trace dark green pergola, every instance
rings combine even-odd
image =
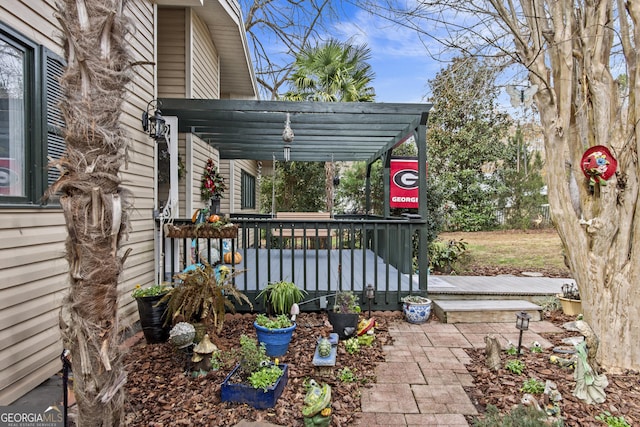
[[[368,165],[368,178],[371,164],[381,158],[384,165],[385,199],[385,217],[389,217],[389,177],[390,153],[394,147],[413,136],[417,142],[419,173],[419,194],[425,194],[427,182],[426,125],[431,104],[312,102],[161,98],[158,105],[164,116],[175,116],[178,120],[178,132],[192,133],[218,150],[221,159],[243,159],[267,161],[283,161],[284,142],[282,136],[288,112],[290,119],[290,125],[295,135],[291,147],[290,161],[366,161]],[[420,287],[426,289],[428,265],[427,256],[419,255]],[[427,228],[423,225],[420,232],[420,254],[427,254]],[[422,221],[426,221],[427,215],[426,197],[420,197],[418,213]],[[370,187],[367,179],[367,196]]]
[[[164,116],[178,116],[179,132],[191,132],[217,149],[222,159],[242,159],[265,160],[283,160],[283,143],[282,134],[287,113],[290,115],[291,127],[296,137],[291,144],[291,161],[352,161],[363,160],[372,162],[411,135],[415,135],[421,125],[425,125],[432,104],[307,102],[236,100],[178,99],[162,98],[160,107]]]

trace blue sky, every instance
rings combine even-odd
[[[376,92],[376,102],[422,103],[427,102],[430,92],[428,81],[434,79],[437,73],[448,66],[446,60],[451,58],[453,52],[443,53],[444,47],[433,38],[425,35],[420,35],[414,30],[405,28],[351,6],[345,9],[343,19],[334,25],[335,31],[333,36],[343,41],[349,40],[357,44],[365,44],[371,49],[372,59],[368,62],[372,65],[375,75],[373,85]],[[526,72],[515,75],[510,72],[498,79],[499,84],[525,84]],[[508,95],[502,89],[498,98],[499,107],[516,116],[522,113],[519,108],[516,112],[511,107]],[[433,37],[444,32],[444,28],[422,28]]]
[[[357,9],[348,10],[349,17],[344,17],[342,21],[336,24],[334,36],[343,41],[349,40],[357,44],[366,44],[371,50],[372,58],[370,62],[375,74],[373,85],[376,92],[376,102],[387,102],[416,103],[425,102],[425,96],[429,91],[427,81],[433,78],[440,69],[446,65],[436,61],[427,55],[427,49],[414,31],[394,25],[384,20]],[[436,45],[428,48],[437,50]]]

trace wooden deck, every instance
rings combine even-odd
[[[537,300],[561,293],[561,288],[564,283],[575,283],[573,279],[561,278],[506,276],[429,276],[428,283],[428,291],[431,299],[516,299]]]
[[[515,322],[515,314],[524,311],[530,315],[532,321],[538,321],[542,319],[542,308],[539,304],[543,303],[547,299],[561,293],[561,288],[564,283],[574,283],[572,279],[537,277],[495,276],[490,277],[482,276],[430,276],[428,282],[429,296],[433,301],[433,310],[437,317],[444,323],[511,322]]]
[[[356,292],[362,291],[371,283],[378,291],[405,292],[419,292],[418,276],[401,273],[370,250],[311,249],[307,250],[286,248],[281,250],[255,249],[244,249],[239,252],[243,255],[243,261],[235,266],[246,271],[236,278],[236,286],[242,291],[254,291],[263,289],[270,282],[282,280],[292,281],[300,286],[306,283],[305,290],[312,292],[335,291],[342,289],[350,289]],[[387,289],[387,276],[389,284]]]

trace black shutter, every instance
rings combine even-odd
[[[65,143],[62,131],[65,124],[59,105],[63,95],[59,80],[64,71],[65,64],[62,58],[46,48],[42,50],[44,54],[43,71],[44,92],[46,101],[44,106],[46,115],[46,151],[45,166],[48,162],[48,158],[55,159],[61,158],[65,149]],[[47,172],[47,186],[51,185],[60,177],[60,172],[55,168],[50,168]]]

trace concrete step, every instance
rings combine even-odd
[[[468,300],[464,299],[460,300],[449,300],[433,299],[433,308],[435,314],[442,323],[472,323],[493,322],[498,323],[502,322],[515,323],[516,317],[516,313],[523,311],[527,312],[531,317],[530,321],[538,321],[542,320],[542,307],[529,301],[521,300]]]

